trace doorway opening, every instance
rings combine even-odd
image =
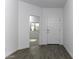
[[[39,44],[39,38],[40,28],[39,30],[40,25],[40,21],[39,16],[30,16],[29,21],[30,19],[30,47],[37,47]]]

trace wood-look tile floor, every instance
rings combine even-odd
[[[23,49],[18,51],[12,55],[7,57],[6,59],[72,59],[69,55],[65,49],[62,45],[47,45],[43,46],[38,46],[40,47],[36,46],[37,47],[32,47],[29,49]]]

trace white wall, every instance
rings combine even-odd
[[[16,0],[6,0],[5,4],[6,3],[5,7],[6,7],[5,11],[6,9],[5,18],[6,18],[5,23],[5,39],[6,37],[5,41],[6,45],[5,49],[6,55],[7,56],[17,50],[17,48],[19,49],[28,48],[29,46],[29,16],[32,15],[40,16],[40,21],[41,23],[40,28],[41,26],[40,32],[41,30],[40,35],[40,44],[47,44],[47,25],[48,17],[52,18],[56,17],[54,18],[62,18],[62,23],[63,21],[63,9],[61,8],[43,8],[43,9],[37,6],[30,4],[27,3],[22,1],[19,1],[19,11],[18,8],[18,1]],[[72,44],[73,46],[72,42],[73,42],[72,38],[73,40],[72,35],[72,0],[68,0],[67,4],[65,5],[64,12],[64,17],[65,15],[64,20],[64,43],[63,43],[64,45],[71,55],[72,57],[72,50],[73,52],[72,46],[73,48]],[[61,36],[60,42],[62,45],[63,34],[61,33],[60,32]],[[19,17],[19,23],[18,22],[18,15]],[[19,28],[18,28],[18,24],[19,26]],[[18,32],[18,29],[20,30]],[[19,16],[18,14],[19,12]],[[19,34],[17,33],[19,32]],[[19,41],[18,39],[19,37]],[[62,28],[62,25],[61,26]]]
[[[48,42],[47,37],[47,20],[48,18],[46,17],[60,18],[61,18],[62,23],[63,21],[63,8],[41,8],[37,6],[31,4],[21,1],[19,1],[19,49],[25,48],[29,48],[29,43],[30,45],[29,40],[29,16],[32,15],[40,16],[40,36],[39,43],[40,45],[47,44],[47,40]],[[60,33],[60,37],[61,36],[59,40],[60,42],[58,43],[62,44],[62,37],[63,39],[62,35],[64,34]],[[61,27],[63,27],[62,24]]]
[[[48,39],[47,35],[48,37],[47,30],[48,26],[47,28],[48,24],[47,26],[49,20],[50,22],[54,22],[53,18],[54,19],[60,19],[62,21],[58,23],[62,24],[60,26],[62,29],[61,30],[62,32],[59,32],[59,36],[58,41],[59,39],[59,44],[62,44],[63,37],[63,8],[43,8],[43,14],[42,27],[42,39],[41,44],[48,44],[46,43],[51,44],[53,44],[53,40],[54,42],[57,41],[52,39],[54,39],[52,34],[51,39]],[[53,27],[53,24],[49,24],[52,25]],[[51,21],[51,20],[52,20],[53,21]],[[57,38],[57,35],[56,36]],[[47,42],[48,41],[50,42]]]
[[[67,49],[71,56],[73,56],[73,0],[68,0],[64,8],[64,27],[63,25],[64,29],[64,38],[63,43],[66,49]]]
[[[11,54],[12,53],[17,50],[18,46],[18,0],[5,0],[5,55],[7,56]]]
[[[29,29],[30,31],[29,27],[30,29],[29,24],[29,16],[31,15],[40,16],[40,22],[41,20],[41,14],[42,16],[41,12],[42,14],[42,9],[40,7],[30,4],[27,3],[22,1],[19,1],[19,49],[28,48],[30,43],[28,42],[30,42],[29,39],[30,41],[29,36]],[[41,36],[40,35],[40,37],[41,37]]]

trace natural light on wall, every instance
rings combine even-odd
[[[31,25],[30,29],[31,27],[31,31],[38,31],[39,29],[39,23],[32,23],[29,25]]]
[[[34,24],[36,25],[36,30],[39,30],[39,23]]]
[[[34,17],[32,16],[30,16],[30,22],[34,22]]]
[[[34,28],[34,23],[31,23],[31,31],[35,31],[34,30],[35,26]]]
[[[79,59],[79,0],[73,0],[73,59]]]
[[[36,42],[38,40],[36,39],[31,39],[30,42]]]

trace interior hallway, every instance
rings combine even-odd
[[[68,53],[62,45],[42,45],[44,46],[41,46],[37,47],[39,46],[28,48],[30,49],[25,49],[19,50],[12,55],[5,59],[72,59]]]

